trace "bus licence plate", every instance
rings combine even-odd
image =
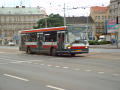
[[[83,51],[81,50],[75,50],[78,51]]]

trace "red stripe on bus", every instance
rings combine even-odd
[[[71,49],[85,49],[86,46],[72,46]]]
[[[44,45],[41,47],[45,48],[49,48],[53,47],[56,48],[58,46],[54,45]]]
[[[52,28],[40,29],[28,30],[22,30],[21,33],[26,33],[39,32],[48,31],[52,31],[65,30],[67,28],[65,27],[60,27],[58,28]]]
[[[37,48],[37,45],[26,45],[27,48],[29,46],[31,48]]]

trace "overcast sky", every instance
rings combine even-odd
[[[36,6],[44,7],[48,15],[52,13],[56,13],[54,14],[58,13],[62,15],[64,15],[64,9],[63,11],[64,6],[64,2],[66,6],[66,16],[87,16],[89,13],[89,9],[90,11],[89,7],[94,6],[108,6],[110,2],[110,0],[0,0],[0,8],[1,6],[8,7],[14,7],[18,5],[21,6],[19,5],[24,5],[28,7],[38,7]],[[71,9],[74,7],[80,7],[76,9]],[[85,7],[85,9],[80,8],[82,7]]]

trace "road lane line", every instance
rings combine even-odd
[[[1,64],[9,64],[7,63],[0,63]]]
[[[51,67],[53,65],[48,65],[48,67]]]
[[[61,90],[66,90],[58,87],[57,87],[49,85],[47,85],[45,86],[52,89]]]
[[[106,72],[96,72],[99,74],[104,74]]]
[[[58,68],[61,66],[54,66]]]
[[[63,67],[61,68],[67,69],[70,67]]]
[[[84,70],[87,72],[91,72],[93,70]]]
[[[43,66],[46,64],[39,64]]]
[[[28,60],[32,62],[35,61],[40,61],[40,62],[44,60]]]
[[[9,62],[12,63],[23,63],[27,61],[16,61],[14,62]]]
[[[19,60],[15,60],[6,58],[0,58],[1,59],[9,61],[17,61]]]
[[[25,81],[30,81],[28,79],[22,78],[15,76],[7,74],[2,74],[5,76],[17,79]]]
[[[115,76],[120,76],[120,74],[116,74],[118,73],[114,74],[111,75]]]

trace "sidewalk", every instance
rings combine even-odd
[[[93,48],[100,48],[109,49],[120,49],[120,47],[118,48],[117,47],[116,45],[106,44],[108,45],[91,45],[88,47]]]

